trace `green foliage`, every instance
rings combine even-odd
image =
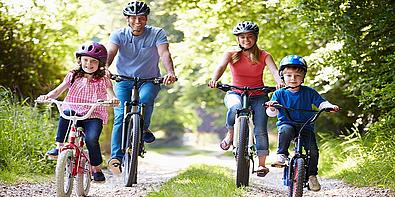
[[[245,193],[241,188],[237,188],[234,182],[234,179],[230,170],[222,167],[217,166],[199,165],[193,165],[172,179],[164,184],[158,192],[152,192],[148,194],[149,197],[172,196],[197,196],[195,197],[204,196],[241,196]]]
[[[55,123],[48,118],[48,113],[42,112],[34,108],[29,107],[26,102],[18,102],[16,98],[12,95],[10,91],[2,88],[0,90],[0,145],[0,180],[7,181],[15,181],[20,176],[6,176],[6,174],[14,174],[18,175],[33,174],[46,174],[54,172],[55,162],[49,161],[46,159],[45,154],[49,147],[54,145],[55,127]]]
[[[60,1],[40,1],[36,0],[17,2],[19,1],[8,1],[0,0],[0,8],[1,12],[0,19],[0,58],[0,85],[9,88],[15,93],[22,98],[29,96],[34,97],[47,91],[60,83],[64,76],[66,71],[66,67],[72,67],[74,60],[74,53],[77,46],[93,37],[93,33],[96,26],[83,28],[82,27],[91,14],[85,11],[87,9],[95,9],[100,3],[94,3],[88,5],[89,2],[82,2],[74,0]]]

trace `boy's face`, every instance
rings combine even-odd
[[[296,87],[300,86],[303,82],[304,78],[304,72],[299,70],[298,72],[297,68],[289,67],[288,67],[283,70],[284,81],[286,85],[292,87]]]
[[[96,59],[88,56],[81,56],[81,65],[83,70],[87,73],[93,73],[97,71],[99,67],[99,60]]]

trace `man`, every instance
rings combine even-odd
[[[167,85],[174,83],[176,79],[172,59],[168,47],[169,46],[165,31],[161,28],[154,27],[146,25],[148,20],[150,9],[146,3],[137,1],[132,1],[122,10],[128,25],[129,26],[113,31],[110,36],[107,48],[108,50],[107,69],[116,57],[116,69],[118,74],[131,77],[151,78],[160,76],[159,63],[159,59],[161,59],[166,70],[167,74],[164,79],[164,84]],[[124,108],[123,103],[130,100],[133,81],[123,81],[117,83],[115,86],[116,95],[119,99],[122,105],[114,109],[114,122],[112,136],[111,155],[109,163],[109,167],[114,174],[119,174],[121,171],[121,162],[124,155],[121,149],[121,144],[122,124]],[[150,82],[139,84],[139,91],[141,103],[145,104],[144,125],[143,129],[144,133],[143,138],[145,142],[150,143],[155,140],[155,136],[149,131],[149,127],[154,105],[154,101],[160,89],[160,85],[155,85]]]

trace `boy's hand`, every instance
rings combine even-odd
[[[274,105],[279,103],[276,101],[269,101],[265,103],[265,107],[266,106],[273,108]]]

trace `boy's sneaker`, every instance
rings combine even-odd
[[[152,132],[148,129],[146,130],[145,130],[143,134],[143,138],[144,142],[149,143],[150,143],[154,142],[156,138],[155,137]]]
[[[318,181],[317,177],[314,175],[310,175],[309,178],[309,182],[308,180],[310,190],[315,191],[320,191],[321,187],[320,183]]]
[[[270,165],[273,167],[281,168],[286,166],[286,162],[288,159],[288,157],[286,155],[282,154],[277,154],[277,160],[272,164]]]
[[[46,156],[47,154],[50,158],[54,159],[57,158],[59,153],[59,149],[57,148],[53,148],[55,149],[52,149],[48,151],[47,150]]]
[[[101,182],[105,181],[105,177],[102,171],[98,171],[100,172],[94,172],[93,174],[93,178],[95,182]]]

